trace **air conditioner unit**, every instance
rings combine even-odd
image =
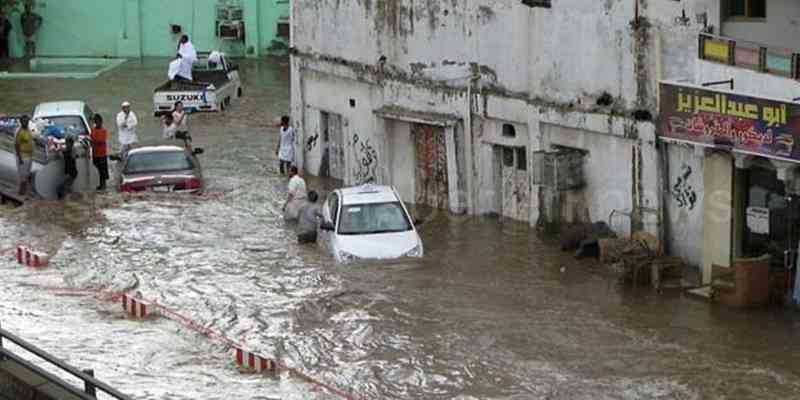
[[[227,40],[243,40],[244,36],[244,25],[242,21],[217,21],[217,36],[222,39]]]

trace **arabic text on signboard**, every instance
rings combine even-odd
[[[702,143],[728,147],[771,156],[800,160],[800,109],[796,104],[719,92],[699,88],[662,83],[661,90],[660,132],[662,136]]]

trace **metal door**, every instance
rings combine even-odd
[[[447,209],[449,204],[446,147],[444,128],[421,124],[413,124],[412,131],[415,145],[416,165],[415,187],[416,195],[415,203],[441,209]]]
[[[343,126],[343,120],[341,115],[337,114],[328,114],[327,127],[328,137],[327,146],[329,169],[329,175],[335,179],[344,180],[345,163],[345,152]]]
[[[502,201],[501,212],[503,216],[521,221],[528,221],[530,213],[530,178],[528,174],[527,158],[526,149],[521,147],[501,147],[500,155],[501,185],[501,191]]]

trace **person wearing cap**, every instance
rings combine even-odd
[[[136,114],[131,109],[130,102],[124,101],[121,106],[122,110],[118,114],[116,119],[118,135],[118,141],[120,145],[120,156],[125,159],[129,150],[139,141],[136,132],[136,127],[138,123]]]
[[[34,147],[33,136],[29,128],[29,116],[23,115],[20,119],[21,126],[15,136],[15,148],[18,166],[19,184],[19,196],[26,196],[28,191],[28,184],[30,180]]]

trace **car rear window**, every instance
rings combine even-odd
[[[190,157],[184,151],[163,151],[161,152],[153,152],[130,154],[128,158],[125,170],[126,174],[150,173],[154,172],[186,170],[193,169],[194,165]]]
[[[89,133],[83,119],[79,116],[55,116],[51,117],[44,117],[54,125],[59,125],[63,127],[65,132],[64,133],[68,135],[88,135]]]

